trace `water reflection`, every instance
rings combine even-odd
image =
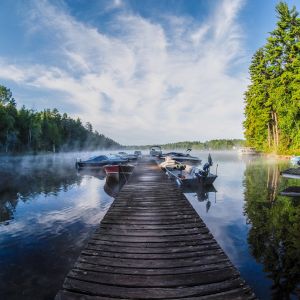
[[[300,272],[300,204],[299,199],[291,199],[280,195],[279,192],[291,185],[300,185],[297,181],[280,177],[280,171],[287,166],[279,163],[267,164],[257,163],[248,163],[244,175],[244,190],[245,202],[244,211],[246,215],[248,223],[252,225],[248,234],[248,242],[251,253],[256,260],[263,265],[264,271],[272,281],[271,294],[273,299],[289,299],[292,295],[296,296],[297,288],[299,297]]]
[[[6,165],[5,169],[2,169],[0,173],[1,178],[0,183],[0,223],[13,219],[16,208],[19,202],[23,202],[24,203],[41,194],[45,196],[56,195],[61,191],[66,192],[69,187],[75,184],[80,185],[82,178],[78,176],[74,170],[73,166],[67,165],[63,165],[63,168],[57,168],[47,160],[47,166],[42,168],[39,164],[35,164],[30,168],[25,169],[21,166],[17,164],[18,160],[14,160]]]
[[[183,193],[187,194],[191,194],[200,202],[206,202],[206,212],[208,212],[211,206],[212,201],[211,201],[213,197],[213,201],[216,202],[217,198],[216,197],[217,191],[213,184],[210,185],[204,185],[206,186],[201,185],[192,187],[183,187],[181,188]]]
[[[112,202],[113,198],[105,193],[103,189],[105,182],[103,174],[77,174],[74,164],[75,158],[71,155],[47,155],[34,157],[0,157],[0,299],[53,299],[57,291],[61,286],[65,276],[74,263],[84,245],[106,212]]]

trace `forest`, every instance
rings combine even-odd
[[[172,150],[177,149],[182,149],[187,150],[185,149],[202,150],[231,150],[235,147],[239,147],[244,146],[245,142],[244,140],[238,139],[213,139],[215,140],[204,141],[206,142],[196,141],[187,141],[171,143],[162,144],[158,145],[160,146],[164,149]],[[127,148],[132,149],[141,149],[145,150],[150,148],[153,145],[147,145],[143,146],[130,146]]]
[[[8,153],[9,152],[30,152],[34,153],[41,152],[49,152],[89,150],[113,148],[120,148],[119,144],[111,139],[93,130],[92,124],[89,123],[83,124],[79,118],[73,119],[65,113],[62,114],[56,109],[51,110],[49,109],[39,112],[23,107],[17,110],[16,102],[12,95],[11,91],[7,87],[0,85],[0,152]]]
[[[249,70],[250,76],[250,83],[245,94],[245,110],[244,133],[247,145],[252,146],[261,151],[282,154],[300,154],[300,20],[296,7],[290,8],[285,2],[281,2],[276,6],[277,20],[276,28],[270,33],[264,46],[257,50],[253,57]]]

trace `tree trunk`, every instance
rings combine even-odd
[[[276,139],[276,149],[278,148],[279,144],[279,134],[278,123],[278,119],[277,114],[278,113],[274,112],[275,127]]]
[[[271,134],[270,123],[266,124],[268,125],[268,146],[270,150],[271,147]]]
[[[53,151],[55,154],[56,150],[55,143],[53,143]]]

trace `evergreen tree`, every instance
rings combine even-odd
[[[286,3],[280,2],[276,7],[278,21],[275,30],[271,32],[269,37],[265,46],[257,51],[253,57],[250,68],[251,83],[248,88],[245,94],[245,120],[244,125],[247,144],[255,147],[260,150],[267,151],[273,151],[281,153],[296,152],[300,152],[299,133],[300,116],[299,113],[299,87],[300,33],[300,21],[295,6],[291,10]]]

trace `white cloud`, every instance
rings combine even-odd
[[[116,15],[111,23],[118,34],[113,36],[102,32],[102,28],[96,28],[78,21],[65,11],[54,6],[45,1],[37,1],[30,12],[29,30],[33,36],[47,32],[51,39],[49,43],[49,62],[38,61],[33,65],[15,65],[6,58],[0,59],[0,77],[34,87],[40,90],[50,90],[63,92],[66,98],[62,99],[68,106],[73,103],[80,107],[82,120],[93,122],[94,128],[124,144],[169,142],[183,140],[201,140],[225,137],[242,137],[242,118],[243,94],[246,84],[245,76],[235,75],[231,66],[243,58],[242,33],[236,17],[244,1],[238,0],[223,0],[211,16],[207,16],[206,22],[199,24],[194,20],[169,16],[165,18],[167,24],[158,23],[132,14],[124,13]],[[114,6],[119,8],[123,5],[122,1],[113,1]],[[55,102],[48,105],[55,108]]]

